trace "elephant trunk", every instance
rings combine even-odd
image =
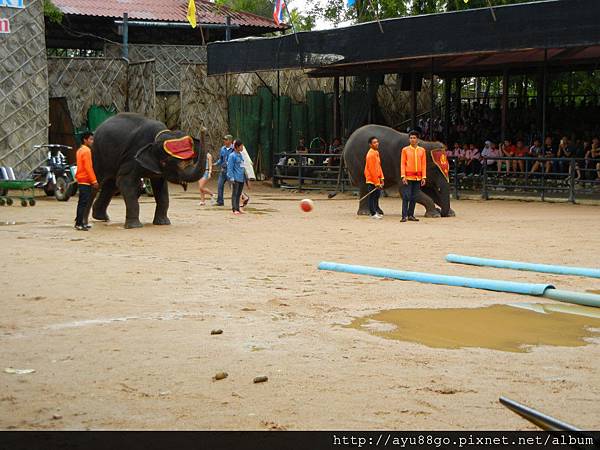
[[[439,192],[441,212],[442,217],[448,217],[450,210],[450,187],[449,183],[442,183],[439,187]]]
[[[198,157],[196,163],[192,160],[181,161],[178,165],[178,181],[181,182],[188,183],[197,181],[201,178],[203,174],[205,169],[206,159],[206,155],[203,151]]]

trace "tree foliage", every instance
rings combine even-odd
[[[43,0],[43,6],[44,16],[46,16],[50,22],[57,23],[61,23],[63,18],[63,13],[53,4],[51,0]]]
[[[469,9],[518,3],[542,0],[466,0],[420,0],[356,0],[355,6],[348,8],[346,0],[327,0],[323,6],[321,0],[310,0],[306,1],[310,5],[311,15],[324,19],[336,25],[342,22],[350,21],[356,23],[373,20],[377,18],[381,19],[399,17],[410,15],[426,14]]]
[[[274,2],[269,0],[215,0],[215,4],[229,7],[235,11],[240,11],[252,13],[264,17],[271,18],[273,13],[274,6]],[[290,9],[291,20],[294,24],[297,31],[309,31],[315,26],[315,18],[312,16],[304,16],[296,9]],[[287,18],[287,14],[283,16]]]

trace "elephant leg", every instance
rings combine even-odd
[[[365,195],[369,192],[367,184],[363,182],[359,186],[359,195],[362,200],[360,200],[359,204],[359,208],[357,212],[358,215],[370,215],[370,213],[368,203],[368,197]]]
[[[151,183],[156,204],[155,213],[153,223],[155,225],[170,225],[171,223],[167,216],[167,212],[169,207],[169,200],[168,185],[166,179],[160,178],[155,179],[151,179]]]
[[[425,207],[426,211],[424,216],[426,217],[437,218],[441,217],[441,214],[435,206],[434,201],[426,193],[421,190],[418,191],[416,198],[416,202],[421,205]]]
[[[143,226],[139,219],[139,203],[138,199],[139,179],[131,176],[122,176],[117,179],[117,184],[126,204],[126,219],[124,227],[127,229],[135,228],[139,228]]]
[[[101,186],[100,190],[93,204],[92,216],[95,220],[104,221],[109,221],[110,219],[107,213],[107,209],[113,196],[115,192],[116,186],[114,177],[104,181]]]
[[[427,186],[421,188],[424,194],[428,196],[429,196],[436,206],[436,208],[441,214],[443,217],[443,211],[441,210],[442,204],[440,194],[437,188],[426,185]],[[440,208],[438,208],[439,205]]]

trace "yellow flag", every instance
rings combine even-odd
[[[196,28],[196,15],[195,0],[189,0],[188,6],[187,17],[188,20],[192,28]]]

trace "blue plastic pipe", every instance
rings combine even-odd
[[[600,295],[567,291],[556,290],[553,285],[547,284],[520,283],[507,281],[442,275],[427,273],[401,271],[389,269],[336,263],[332,262],[322,262],[317,266],[321,270],[326,270],[364,275],[368,275],[401,280],[472,288],[537,296],[541,296],[564,302],[596,307],[600,307]]]
[[[321,262],[318,267],[319,269],[358,274],[376,276],[401,280],[472,288],[482,289],[503,292],[510,292],[529,295],[542,296],[546,289],[554,287],[548,284],[542,284],[522,283],[506,281],[442,275],[427,273],[401,271],[388,269],[354,265],[342,264],[331,262]]]
[[[452,254],[448,254],[446,257],[447,262],[472,265],[528,271],[566,275],[572,275],[596,278],[600,278],[600,269],[571,267],[566,266],[554,265],[540,264],[483,258]]]

